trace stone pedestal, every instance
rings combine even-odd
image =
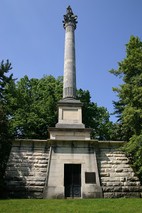
[[[85,128],[85,126],[82,122],[82,106],[83,104],[78,100],[67,98],[58,102],[58,123],[56,124],[56,128]]]
[[[55,127],[50,127],[49,130],[50,135],[50,139],[55,140],[90,140],[90,135],[91,129],[89,128],[85,128],[85,126],[82,122],[82,103],[78,100],[67,98],[60,101],[59,100],[58,107],[58,122]]]
[[[69,128],[56,128],[53,127],[49,128],[50,138],[50,139],[55,140],[76,140],[74,141],[83,140],[90,140],[90,135],[91,129],[87,128],[75,128],[77,129]]]

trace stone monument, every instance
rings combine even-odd
[[[102,197],[102,191],[100,185],[97,164],[96,155],[90,139],[90,135],[91,129],[87,129],[82,122],[82,103],[76,99],[76,78],[75,37],[75,31],[77,23],[77,16],[73,12],[69,5],[67,9],[66,15],[64,15],[63,25],[65,30],[65,39],[64,62],[64,69],[63,92],[63,99],[59,101],[58,106],[58,122],[54,128],[49,128],[50,136],[50,140],[52,148],[52,155],[49,175],[47,191],[45,197],[49,198],[68,197]]]
[[[90,139],[90,133],[91,129],[87,129],[82,122],[82,103],[76,99],[76,80],[75,47],[75,35],[74,35],[77,23],[77,17],[69,6],[65,15],[64,16],[63,24],[65,31],[64,73],[63,92],[63,99],[58,102],[58,122],[55,127],[49,127],[50,139],[45,140],[23,139],[13,140],[12,147],[5,174],[5,179],[7,190],[7,196],[11,198],[93,198],[97,198],[102,197],[106,198],[131,197],[142,197],[142,188],[139,180],[130,165],[129,160],[121,150],[120,147],[125,143],[121,141],[99,141]]]
[[[63,99],[59,101],[58,106],[58,123],[56,124],[56,128],[49,128],[50,134],[50,138],[53,139],[67,139],[65,140],[82,139],[86,140],[90,139],[90,129],[86,129],[84,124],[82,122],[82,103],[78,100],[76,98],[76,68],[75,47],[75,31],[77,23],[77,16],[73,14],[73,12],[70,6],[68,6],[66,15],[64,15],[63,26],[65,30],[65,39],[64,60],[64,70],[63,91]]]

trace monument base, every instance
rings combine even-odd
[[[92,129],[88,128],[58,128],[50,127],[49,130],[50,135],[50,139],[55,140],[78,140],[76,141],[81,140],[90,140],[90,133]]]
[[[78,100],[71,98],[67,98],[60,100],[58,103],[58,123],[56,125],[57,128],[75,128],[79,129],[81,128],[85,128],[85,126],[82,122],[82,108],[83,104]]]

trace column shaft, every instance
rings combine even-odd
[[[74,29],[74,25],[71,23],[67,23],[65,27],[65,42],[64,59],[64,77],[63,94],[63,98],[75,98],[76,96],[76,72],[75,55],[75,40]]]

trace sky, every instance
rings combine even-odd
[[[78,16],[78,21],[77,28],[75,32],[77,85],[77,89],[89,90],[91,96],[91,100],[101,106],[106,107],[109,112],[113,113],[114,110],[112,101],[117,100],[117,95],[112,91],[112,87],[117,87],[122,83],[121,79],[109,73],[109,70],[118,68],[118,63],[125,58],[125,44],[128,43],[131,35],[138,36],[142,41],[142,0],[0,0],[0,4],[1,8],[0,17],[1,22],[0,27],[0,61],[8,59],[12,64],[12,72],[15,78],[20,79],[26,75],[30,78],[41,78],[45,75],[52,75],[56,77],[63,75],[64,54],[64,38],[65,32],[62,23],[64,14],[66,14],[66,9],[69,4],[72,8],[74,14]],[[112,121],[116,121],[116,118],[113,114],[110,118]]]

